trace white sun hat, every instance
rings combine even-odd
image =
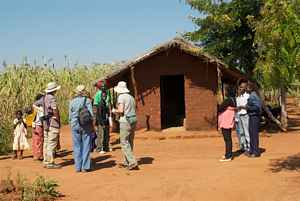
[[[86,88],[85,87],[84,85],[78,85],[75,90],[76,95],[77,94],[80,94],[84,92]]]
[[[46,93],[50,93],[58,90],[62,87],[55,82],[51,82],[47,84],[47,88],[45,90]]]
[[[122,81],[121,80],[115,88],[114,86],[114,90],[115,92],[120,94],[124,93],[128,93],[131,91],[128,90],[126,82]]]

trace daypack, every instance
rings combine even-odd
[[[91,114],[86,105],[86,101],[87,99],[85,96],[84,102],[82,106],[79,110],[79,113],[78,118],[80,126],[85,127],[83,128],[91,126],[93,122],[93,118]]]
[[[102,100],[100,104],[98,105],[97,106],[97,110],[96,121],[98,125],[103,125],[101,126],[108,125],[109,125],[109,108],[106,104],[106,102]]]

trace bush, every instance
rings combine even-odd
[[[35,200],[42,201],[50,201],[54,200],[60,196],[60,194],[57,190],[58,184],[56,181],[50,180],[46,180],[44,177],[40,176],[39,175],[33,183],[34,184],[25,184],[22,195],[22,201],[37,201]]]
[[[16,181],[12,181],[11,174],[9,173],[6,179],[2,179],[0,183],[0,201],[4,200],[23,201],[53,201],[60,197],[61,193],[57,191],[58,186],[59,186],[57,182],[52,180],[48,180],[46,179],[42,176],[37,177],[33,183],[31,183],[25,178],[18,174]]]

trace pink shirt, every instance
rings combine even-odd
[[[235,109],[234,107],[228,107],[223,113],[219,114],[218,120],[219,128],[230,129],[234,127],[234,123]]]

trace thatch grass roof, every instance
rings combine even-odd
[[[228,79],[233,79],[237,80],[240,78],[246,78],[237,70],[233,70],[229,69],[227,65],[220,60],[204,52],[203,51],[202,49],[187,41],[182,38],[175,38],[171,40],[162,44],[155,46],[154,48],[147,52],[133,59],[126,62],[119,66],[119,69],[104,78],[111,80],[111,79],[115,79],[132,68],[137,64],[151,57],[174,47],[179,49],[188,54],[199,58],[206,61],[206,62],[214,64],[218,64],[217,65],[220,71],[223,76],[228,77]]]

